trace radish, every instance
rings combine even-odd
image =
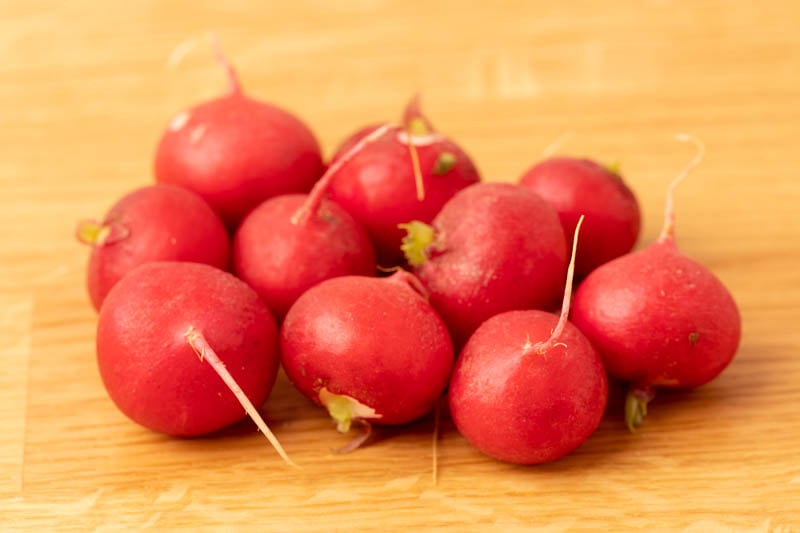
[[[389,425],[404,424],[422,416],[433,408],[446,386],[454,359],[452,344],[443,322],[427,301],[418,280],[408,272],[398,271],[386,278],[347,276],[330,279],[311,288],[299,298],[289,311],[280,331],[281,359],[286,375],[302,394],[327,409],[340,432],[347,432],[354,421],[368,429],[344,451],[355,448],[368,437],[371,422]]]
[[[325,190],[340,168],[367,146],[385,134],[393,126],[385,124],[357,142],[345,155],[334,162],[309,195],[283,195],[269,199],[256,208],[243,220],[234,237],[234,269],[237,275],[257,291],[280,321],[296,299],[309,288],[324,280],[343,275],[375,275],[376,261],[374,251],[366,233],[348,213],[334,202],[323,198]]]
[[[632,384],[626,402],[626,424],[631,431],[641,424],[656,387],[689,388],[699,386],[712,380],[730,363],[738,348],[741,328],[740,314],[733,297],[722,283],[705,267],[681,253],[675,244],[673,194],[676,186],[702,159],[704,149],[700,141],[683,134],[678,139],[696,143],[698,154],[671,184],[667,194],[665,222],[659,239],[642,250],[618,258],[600,267],[589,275],[577,289],[571,319],[591,341],[603,358],[609,374]]]
[[[486,454],[503,461],[521,464],[537,464],[555,460],[574,450],[596,430],[604,413],[608,397],[608,381],[599,355],[578,329],[567,321],[580,219],[574,233],[572,259],[568,271],[563,304],[560,317],[538,310],[511,311],[494,316],[481,325],[468,341],[455,366],[449,389],[450,412],[456,427],[469,442]]]
[[[206,265],[176,262],[152,262],[139,267],[124,278],[112,289],[101,308],[97,329],[97,360],[103,382],[111,398],[121,411],[134,421],[154,431],[182,437],[205,435],[217,431],[250,415],[284,460],[291,462],[256,410],[267,398],[275,380],[279,362],[276,325],[267,307],[247,285],[230,274]]]
[[[483,183],[471,186],[457,193],[443,208],[430,225],[417,221],[402,225],[408,232],[402,247],[415,272],[429,292],[431,303],[439,312],[450,330],[456,347],[460,347],[480,324],[493,315],[514,309],[549,308],[556,305],[566,271],[566,244],[564,234],[556,212],[536,194],[523,186],[505,183]]]
[[[576,274],[580,279],[598,266],[630,251],[636,243],[640,229],[640,209],[635,195],[622,179],[616,165],[603,166],[591,160],[566,157],[552,157],[544,160],[526,171],[520,180],[521,184],[531,189],[545,199],[558,212],[567,240],[571,240],[578,218],[583,215],[587,218],[584,225],[582,245],[576,260]]]
[[[308,192],[325,170],[318,142],[308,127],[291,113],[267,103],[249,97],[244,93],[235,70],[217,48],[217,59],[229,74],[230,90],[227,95],[200,104],[175,116],[170,122],[159,143],[155,159],[155,177],[158,182],[178,184],[199,193],[220,214],[230,228],[234,228],[250,210],[268,198],[282,194]]]
[[[419,110],[418,100],[414,98],[409,104],[405,112],[402,131],[387,137],[363,150],[338,172],[331,183],[329,191],[330,197],[350,212],[367,231],[375,247],[379,261],[384,266],[397,265],[403,261],[399,246],[404,233],[396,225],[410,220],[431,221],[445,203],[458,191],[480,180],[478,170],[465,152],[451,140],[435,131],[430,123]],[[366,127],[346,141],[334,161],[360,138],[371,131]]]
[[[223,269],[228,269],[230,251],[229,238],[223,223],[202,198],[192,192],[173,185],[154,185],[135,190],[122,198],[111,208],[102,221],[88,220],[80,222],[77,229],[77,239],[92,246],[87,275],[88,291],[93,305],[98,311],[107,294],[120,279],[135,267],[150,261],[163,260],[186,261],[204,263]]]

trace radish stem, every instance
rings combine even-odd
[[[398,128],[395,124],[389,123],[379,127],[360,140],[332,164],[314,186],[304,204],[294,214],[291,219],[292,225],[305,224],[318,209],[324,194],[333,178],[340,169],[351,160],[365,147],[381,138],[385,134],[392,128]]]
[[[563,302],[559,319],[549,339],[543,342],[538,342],[530,346],[530,342],[526,343],[525,347],[539,354],[544,353],[558,344],[558,340],[566,325],[570,307],[576,254],[579,233],[585,216],[581,215],[576,226],[573,239],[571,257],[567,273]]]
[[[190,326],[184,336],[192,349],[197,355],[201,361],[206,361],[219,376],[235,396],[250,417],[276,450],[280,456],[289,466],[298,467],[288,456],[255,407],[211,347],[201,332]]]
[[[668,240],[674,240],[674,226],[675,220],[674,197],[674,192],[679,183],[688,175],[690,171],[699,165],[703,158],[705,153],[705,147],[704,143],[694,136],[684,133],[676,134],[676,139],[682,142],[689,142],[695,145],[696,149],[696,153],[694,157],[672,181],[668,187],[665,211],[665,217],[664,224],[657,242],[664,242]]]

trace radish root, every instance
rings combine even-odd
[[[541,154],[541,158],[548,158],[552,156],[564,143],[575,135],[575,131],[569,130],[564,132],[552,141],[549,145],[545,147]]]
[[[434,412],[434,423],[432,441],[432,480],[435,487],[438,483],[438,445],[440,429],[441,415],[441,406],[444,396],[437,401]]]
[[[372,434],[372,425],[366,419],[354,419],[351,421],[358,424],[363,428],[360,434],[346,445],[335,450],[336,454],[344,454],[352,452],[359,448],[365,443],[366,443]]]
[[[523,348],[526,353],[531,350],[539,354],[543,354],[549,350],[556,346],[567,346],[558,340],[566,325],[571,303],[572,285],[574,276],[575,260],[580,229],[584,220],[584,215],[581,215],[576,226],[573,239],[571,257],[567,272],[563,302],[559,319],[549,339],[545,341],[536,343],[531,346],[529,340]]]
[[[704,157],[705,153],[705,145],[699,138],[685,133],[679,133],[675,136],[678,141],[693,143],[696,149],[696,153],[694,157],[672,181],[668,187],[665,211],[665,217],[664,224],[657,242],[664,242],[668,240],[674,240],[675,208],[674,207],[674,192],[677,187],[689,173],[692,170],[700,164]]]
[[[298,467],[288,456],[277,439],[252,403],[211,347],[201,332],[190,326],[185,335],[186,340],[199,359],[208,363],[219,376],[235,396],[250,417],[269,441],[280,456],[289,466]]]
[[[349,150],[334,162],[317,182],[311,191],[306,201],[291,218],[291,223],[295,225],[307,223],[313,214],[317,212],[322,201],[323,196],[336,173],[362,150],[367,146],[378,140],[390,130],[399,127],[391,123],[387,123],[376,129],[360,140]]]
[[[218,37],[213,33],[209,33],[208,38],[215,56],[215,59],[226,72],[228,77],[231,95],[243,95],[243,92],[237,71],[236,70],[227,58],[223,52]]]

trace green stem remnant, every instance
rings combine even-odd
[[[401,249],[409,263],[413,267],[421,266],[428,258],[426,250],[434,241],[435,237],[435,231],[433,227],[417,220],[407,223],[399,224],[398,227],[406,231],[406,236],[402,238]]]
[[[325,386],[320,390],[318,398],[320,402],[327,410],[332,419],[336,422],[337,430],[341,433],[347,433],[354,422],[360,424],[363,429],[362,433],[347,445],[336,451],[339,453],[348,453],[360,447],[371,436],[371,425],[368,420],[381,418],[372,408],[363,404],[354,398],[349,396],[332,393]]]
[[[288,456],[255,407],[208,343],[202,333],[190,326],[185,335],[186,341],[201,361],[207,362],[223,381],[240,403],[246,412],[269,441],[284,461],[290,466],[298,467]]]
[[[629,391],[626,397],[625,406],[625,421],[628,428],[631,433],[635,433],[637,427],[642,424],[647,414],[648,403],[655,397],[655,389],[649,386],[638,387],[634,386]]]
[[[92,220],[84,220],[79,222],[76,228],[76,237],[80,242],[94,247],[112,244],[126,238],[130,235],[130,230],[124,225],[120,223],[107,221],[102,223]]]
[[[690,171],[699,165],[703,158],[705,153],[705,145],[697,138],[688,134],[682,133],[676,134],[676,139],[682,142],[689,142],[695,145],[696,149],[696,153],[694,157],[673,180],[668,187],[665,211],[665,218],[663,228],[657,242],[664,242],[668,240],[674,240],[674,226],[675,220],[674,197],[674,192],[679,183],[688,175]]]
[[[439,155],[434,165],[433,174],[439,176],[443,175],[450,171],[455,165],[457,161],[456,155],[451,152],[443,152],[439,154]]]
[[[619,176],[620,175],[621,167],[621,163],[618,161],[612,161],[612,162],[605,165],[605,168],[607,171],[615,176]]]

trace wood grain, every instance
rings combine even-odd
[[[792,1],[730,2],[719,1],[499,2],[406,2],[383,0],[264,2],[27,2],[7,0],[0,5],[0,366],[0,530],[241,530],[278,531],[571,530],[800,531],[800,335],[796,321],[800,297],[800,180],[800,5]],[[642,244],[658,235],[667,183],[691,156],[691,147],[673,141],[675,131],[689,131],[706,141],[705,163],[678,189],[678,242],[686,253],[706,264],[728,285],[741,306],[745,336],[736,359],[717,381],[694,391],[659,397],[644,428],[635,437],[625,433],[616,396],[599,431],[579,451],[553,464],[526,469],[493,462],[470,447],[445,420],[440,447],[438,486],[431,483],[431,418],[383,434],[373,445],[343,457],[330,452],[345,439],[282,379],[264,409],[283,445],[304,469],[288,471],[250,424],[244,423],[213,439],[173,440],[142,430],[117,412],[102,388],[94,363],[94,314],[86,298],[83,278],[87,252],[72,239],[75,220],[101,214],[121,193],[150,182],[153,148],[162,127],[182,107],[219,93],[226,83],[203,39],[214,30],[239,68],[247,91],[295,111],[312,125],[329,153],[350,130],[372,121],[397,117],[408,95],[421,90],[429,116],[473,155],[488,180],[515,179],[562,131],[576,131],[561,151],[620,162],[645,211]],[[169,56],[182,42],[187,53],[178,65],[168,66]]]

